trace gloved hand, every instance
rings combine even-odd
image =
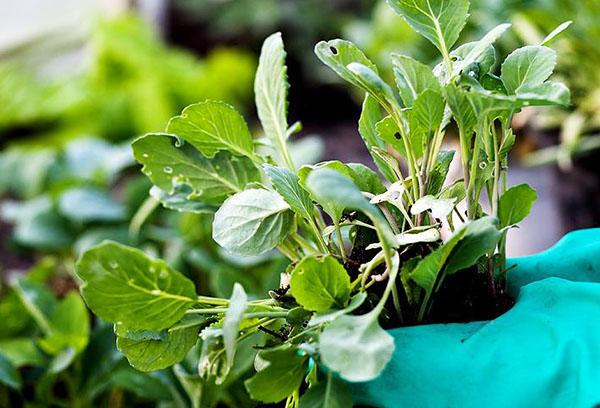
[[[552,248],[534,256],[511,259],[508,264],[516,266],[507,274],[509,293],[518,296],[515,306],[505,314],[492,321],[461,324],[440,324],[400,328],[389,331],[395,337],[396,351],[382,374],[375,380],[365,383],[355,383],[348,387],[352,393],[355,404],[387,408],[402,408],[451,407],[464,408],[575,407],[590,408],[600,404],[600,283],[600,228],[571,232]]]

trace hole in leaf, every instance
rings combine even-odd
[[[400,136],[399,132],[396,132],[394,135],[397,140],[400,140],[401,138],[401,134]]]
[[[338,51],[336,47],[332,46],[329,47],[331,52],[335,55],[339,54],[338,53]]]

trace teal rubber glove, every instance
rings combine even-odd
[[[355,404],[385,408],[407,407],[416,408],[437,407],[477,408],[560,407],[591,408],[600,403],[600,283],[600,228],[570,233],[551,249],[530,257],[511,259],[509,264],[514,266],[508,275],[510,293],[518,294],[516,305],[505,314],[492,321],[461,324],[441,324],[400,328],[389,331],[395,338],[396,350],[392,359],[378,379],[365,383],[354,383],[349,385]]]

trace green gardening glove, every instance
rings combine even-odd
[[[428,407],[487,408],[575,407],[590,408],[600,403],[600,283],[600,228],[571,232],[552,248],[537,255],[509,260],[508,264],[514,268],[507,274],[509,293],[518,296],[516,305],[505,314],[492,321],[461,324],[439,324],[400,328],[389,331],[395,337],[396,351],[382,374],[375,380],[364,383],[354,383],[349,385],[355,404],[387,408],[405,407],[424,408]]]

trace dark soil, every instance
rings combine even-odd
[[[494,292],[490,287],[488,274],[478,271],[477,267],[472,267],[446,277],[439,291],[435,296],[433,304],[426,323],[443,323],[481,321],[494,319],[507,311],[514,305],[515,301],[512,297],[508,296],[503,289],[503,285]]]

